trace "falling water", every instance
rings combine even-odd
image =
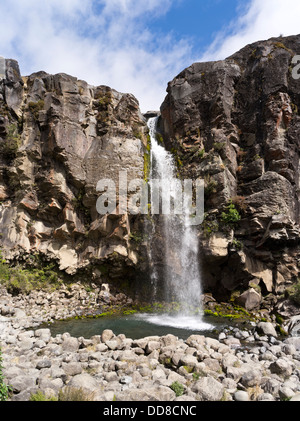
[[[168,302],[174,302],[179,303],[183,314],[187,314],[191,308],[201,309],[201,278],[199,266],[199,254],[197,232],[197,227],[191,226],[189,222],[190,216],[190,211],[185,204],[182,215],[175,215],[173,211],[169,214],[159,215],[159,223],[161,227],[164,244],[163,281],[164,299]],[[151,118],[148,122],[151,140],[151,162],[150,185],[150,191],[152,191],[152,184],[153,180],[160,180],[162,186],[170,186],[176,177],[177,170],[173,155],[167,151],[158,142],[156,138],[156,130],[158,118]],[[154,266],[152,275],[153,279],[158,279],[157,270]],[[171,192],[171,199],[175,200],[174,193]]]

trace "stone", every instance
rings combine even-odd
[[[218,382],[218,381],[211,377],[203,377],[192,386],[192,391],[196,393],[199,400],[204,401],[221,401],[225,389],[224,388],[221,383]]]
[[[290,337],[283,342],[286,344],[293,345],[298,353],[300,350],[300,337]]]
[[[207,338],[201,335],[192,335],[185,341],[187,345],[198,348],[198,346],[202,346],[205,345],[206,341]]]
[[[281,400],[290,400],[295,394],[293,390],[288,387],[282,386],[279,390],[279,395]]]
[[[96,391],[99,386],[95,378],[90,375],[86,373],[81,373],[83,374],[76,375],[72,378],[68,384],[68,387],[76,388],[77,389],[81,389],[85,390],[89,392],[93,392]]]
[[[283,344],[282,348],[282,352],[286,354],[287,355],[289,355],[294,356],[297,352],[297,351],[294,345],[290,344]]]
[[[228,353],[224,355],[221,363],[224,370],[228,370],[228,368],[235,367],[240,367],[241,365],[241,364],[238,358],[234,355],[230,353]]]
[[[109,329],[105,330],[104,330],[101,335],[101,340],[103,343],[107,343],[105,342],[109,341],[115,336],[112,330],[107,330]]]
[[[152,377],[153,381],[160,381],[158,380],[166,379],[166,375],[163,369],[158,367],[156,369],[152,371]]]
[[[245,308],[246,310],[251,311],[259,307],[262,301],[262,297],[261,294],[256,291],[252,288],[251,288],[239,296],[236,300],[236,303],[241,306]]]
[[[64,352],[77,352],[79,348],[79,342],[77,338],[67,337],[69,338],[65,338],[61,345]]]
[[[81,374],[83,370],[81,364],[78,362],[70,362],[68,363],[62,363],[62,368],[67,376],[75,376]]]
[[[39,329],[34,332],[35,336],[36,337],[42,340],[46,343],[48,343],[49,342],[51,337],[51,333],[50,329]]]
[[[125,350],[119,355],[118,360],[122,361],[131,362],[135,362],[137,360],[137,356],[136,353],[130,350]]]
[[[119,348],[120,342],[116,339],[114,340],[107,340],[105,343],[107,347],[111,350],[115,350]]]
[[[223,370],[221,370],[221,366],[218,360],[213,358],[207,358],[203,360],[203,362],[208,369],[215,372],[219,373]]]
[[[250,401],[250,399],[248,393],[245,391],[240,391],[242,390],[238,391],[234,394],[234,400],[240,402],[246,402]]]
[[[109,372],[105,373],[104,377],[107,382],[114,382],[119,380],[118,376],[116,372]]]
[[[257,326],[257,330],[258,332],[263,334],[264,335],[277,337],[278,336],[276,331],[272,323],[268,322],[259,322]]]
[[[149,341],[146,346],[145,350],[147,354],[149,354],[156,350],[160,349],[161,347],[161,345],[159,341]]]
[[[108,348],[107,345],[103,344],[97,344],[96,346],[96,350],[101,353],[107,351]]]
[[[128,385],[131,383],[132,383],[133,379],[131,376],[125,376],[121,377],[119,381],[120,381],[121,384]]]
[[[23,351],[27,351],[32,349],[34,345],[35,342],[34,339],[30,338],[26,339],[25,339],[20,342],[19,343],[19,348]]]
[[[51,360],[45,359],[38,361],[36,365],[36,368],[40,370],[40,369],[49,368],[50,368],[52,364]]]
[[[18,376],[10,379],[10,386],[14,392],[15,393],[19,393],[27,389],[32,388],[36,386],[36,378],[30,375],[20,375]]]
[[[198,362],[197,358],[191,355],[185,355],[181,357],[180,362],[181,365],[187,367],[187,368],[192,370],[197,366]]]
[[[271,364],[269,368],[272,373],[280,375],[285,377],[289,377],[292,373],[292,368],[289,362],[282,358],[279,358]]]
[[[257,399],[259,401],[275,401],[274,395],[273,397],[270,393],[263,393],[259,395]]]
[[[64,384],[61,378],[51,379],[44,377],[42,377],[39,381],[38,386],[40,390],[46,394],[47,394],[47,391],[52,391],[54,392],[49,392],[50,397],[51,396],[55,395],[54,396],[63,388]]]
[[[271,378],[269,378],[262,387],[265,392],[270,394],[274,396],[277,396],[280,388],[281,384],[278,380]]]
[[[221,233],[217,233],[219,234],[213,234],[207,241],[207,243],[204,243],[203,252],[208,263],[211,262],[216,262],[221,263],[225,261],[228,255],[228,248],[230,240],[229,240],[227,236]]]
[[[298,393],[294,395],[294,396],[289,400],[293,402],[296,401],[300,401],[300,393]]]
[[[168,346],[175,346],[178,340],[179,339],[175,336],[171,334],[169,334],[160,338],[161,341],[163,346],[167,347]]]
[[[261,383],[262,376],[260,371],[253,369],[253,370],[245,372],[240,380],[240,383],[247,388],[256,387],[254,386],[259,386]]]

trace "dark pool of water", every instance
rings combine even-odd
[[[193,316],[174,316],[158,314],[132,314],[134,315],[113,316],[91,319],[74,320],[68,321],[56,322],[49,327],[53,336],[67,332],[74,337],[83,337],[87,339],[95,335],[100,335],[106,329],[112,330],[116,335],[121,334],[125,334],[127,338],[138,339],[150,336],[163,336],[168,334],[172,334],[183,340],[187,339],[191,334],[198,334],[212,337],[216,337],[221,329],[226,326],[225,322],[214,318],[203,316],[202,318]]]

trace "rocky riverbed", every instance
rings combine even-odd
[[[0,306],[0,339],[3,361],[3,371],[6,383],[12,387],[11,401],[28,401],[32,396],[39,392],[48,397],[57,397],[62,390],[65,394],[71,391],[80,390],[84,392],[86,399],[97,401],[263,401],[300,400],[300,338],[291,336],[281,340],[278,336],[273,324],[269,322],[252,323],[251,327],[247,329],[229,327],[220,332],[218,339],[193,334],[185,341],[172,335],[149,337],[136,340],[120,335],[116,335],[110,330],[106,330],[91,338],[74,338],[67,333],[53,337],[48,328],[38,328],[41,323],[63,317],[74,316],[80,307],[82,311],[89,309],[95,293],[83,293],[83,288],[77,285],[69,293],[69,298],[59,305],[54,300],[62,300],[61,291],[42,296],[37,291],[26,297],[13,297],[4,290],[1,291]],[[99,290],[97,296],[105,297],[104,291]]]

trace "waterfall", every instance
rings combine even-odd
[[[172,211],[167,214],[160,214],[156,220],[160,226],[164,252],[162,272],[164,301],[169,302],[175,302],[179,304],[182,314],[188,314],[191,308],[201,310],[201,297],[202,293],[201,284],[201,275],[199,265],[199,241],[197,235],[197,226],[190,226],[190,210],[187,205],[188,201],[185,201],[181,214],[176,214]],[[159,180],[162,191],[162,196],[161,201],[166,200],[174,204],[176,201],[176,191],[168,189],[177,178],[177,168],[173,155],[157,142],[156,133],[158,118],[148,119],[148,125],[151,141],[151,165],[150,176],[151,208],[153,205],[153,199],[154,181]],[[152,265],[152,278],[154,285],[158,278],[157,269]],[[150,253],[150,261],[153,255]]]

